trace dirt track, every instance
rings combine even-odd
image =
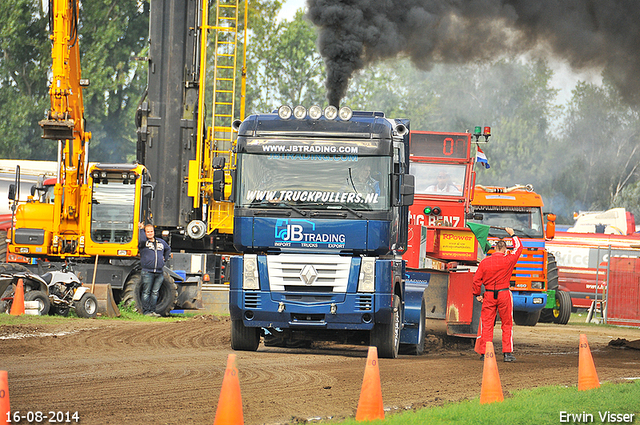
[[[78,411],[82,424],[212,424],[229,349],[229,319],[204,316],[174,323],[161,319],[150,323],[109,320],[70,319],[48,324],[31,320],[25,325],[5,326],[0,316],[0,369],[8,370],[11,411]],[[322,344],[307,350],[298,350],[260,347],[257,353],[237,352],[245,424],[287,423],[315,418],[355,416],[367,352],[365,347]],[[640,329],[630,329],[572,325],[564,326],[540,324],[535,327],[514,327],[517,363],[497,363],[505,396],[512,390],[551,384],[573,386],[577,384],[578,340],[580,333],[587,333],[600,381],[617,381],[640,376],[640,350],[613,348],[607,344],[615,338],[640,339]],[[468,343],[428,336],[427,353],[421,357],[403,356],[395,360],[380,359],[380,370],[384,405],[391,410],[429,406],[480,396],[482,365]],[[500,332],[497,328],[494,343],[500,349]]]

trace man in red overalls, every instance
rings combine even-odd
[[[482,260],[474,276],[473,283],[473,294],[482,304],[480,329],[479,330],[480,340],[475,349],[481,354],[481,360],[484,356],[486,343],[493,340],[493,331],[497,311],[500,315],[502,334],[502,349],[505,363],[515,361],[513,354],[513,302],[512,295],[509,289],[512,273],[523,249],[521,242],[512,229],[507,227],[505,231],[513,238],[513,251],[508,253],[506,244],[504,240],[499,240],[495,246],[495,252],[490,256]],[[481,285],[485,285],[485,294],[481,295]]]

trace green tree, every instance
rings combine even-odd
[[[82,76],[91,80],[91,86],[83,90],[87,128],[93,135],[90,147],[90,160],[119,162],[133,159],[135,151],[135,127],[133,121],[136,106],[146,81],[146,63],[133,59],[145,49],[148,32],[148,1],[132,1],[99,0],[83,3],[79,15],[79,36]],[[0,156],[10,158],[56,160],[57,143],[40,139],[42,132],[38,124],[50,107],[48,92],[48,79],[51,66],[51,45],[49,39],[48,12],[41,9],[43,3],[38,0],[17,0],[13,2],[3,2],[0,8],[0,126],[4,136],[0,143]]]
[[[274,2],[269,6],[262,7],[262,15],[254,17],[250,24],[252,35],[249,41],[248,51],[248,67],[247,110],[251,112],[263,112],[270,111],[282,104],[294,106],[300,104],[308,107],[314,104],[325,105],[323,84],[324,64],[315,47],[315,32],[312,25],[305,19],[302,10],[298,10],[292,21],[277,21],[276,17],[280,9],[280,2]]]
[[[569,105],[561,139],[561,148],[563,155],[556,156],[556,164],[562,165],[557,180],[563,195],[574,200],[575,209],[601,210],[625,201],[620,198],[629,186],[626,198],[634,191],[630,186],[638,181],[640,160],[640,122],[637,108],[625,104],[615,87],[606,80],[602,87],[585,83],[578,84]]]
[[[0,7],[0,132],[3,136],[0,140],[0,157],[11,159],[27,158],[56,160],[57,144],[41,139],[41,130],[37,122],[44,118],[44,112],[49,104],[47,73],[50,66],[50,46],[47,29],[48,17],[40,10],[40,1],[28,0],[18,0],[10,2],[1,2]]]

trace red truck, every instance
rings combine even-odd
[[[566,291],[570,292],[573,308],[589,308],[595,299],[602,300],[607,282],[609,257],[624,257],[633,258],[640,257],[640,233],[635,232],[635,220],[634,215],[620,207],[602,212],[588,212],[577,215],[574,226],[563,232],[557,232],[554,240],[547,242],[547,249],[555,256],[558,267],[559,288]]]

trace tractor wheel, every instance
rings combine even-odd
[[[70,308],[68,307],[59,306],[55,305],[51,305],[48,315],[57,315],[59,316],[66,317],[69,315]]]
[[[75,303],[75,310],[78,317],[85,318],[94,318],[97,316],[98,306],[97,298],[93,294],[89,293],[84,293],[80,300]]]
[[[260,328],[256,327],[245,327],[242,320],[232,320],[231,325],[231,349],[238,351],[256,351],[260,342]]]
[[[50,309],[50,303],[49,299],[45,293],[41,291],[37,290],[32,290],[25,293],[24,297],[24,301],[38,301],[38,315],[47,315]]]
[[[400,297],[397,295],[393,295],[393,307],[389,323],[376,323],[370,334],[370,345],[378,347],[378,356],[382,358],[394,358],[398,357],[400,336],[401,305]]]
[[[169,274],[165,272],[163,282],[160,289],[156,306],[156,312],[162,316],[168,316],[170,311],[173,309],[177,300],[177,287],[173,279]],[[125,307],[135,303],[135,307],[138,312],[142,314],[142,285],[140,272],[132,273],[126,282],[122,298]]]
[[[571,300],[570,293],[568,292],[557,290],[556,295],[556,309],[553,309],[554,321],[555,323],[564,325],[567,324],[570,318],[571,314],[572,301]]]

